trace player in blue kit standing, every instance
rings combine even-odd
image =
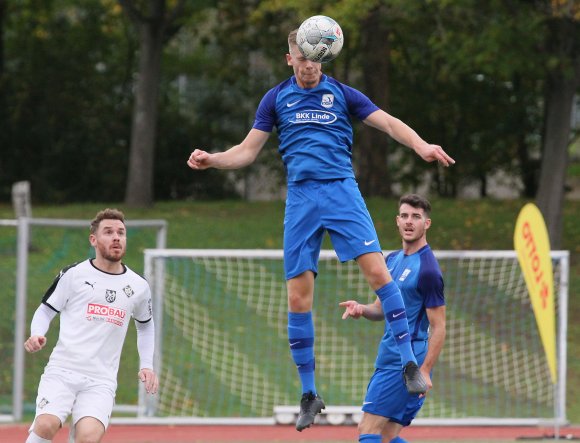
[[[428,390],[432,388],[431,373],[444,344],[446,332],[445,318],[446,314],[443,277],[438,263],[427,242],[426,233],[431,224],[430,218],[431,206],[427,199],[415,194],[410,194],[400,198],[396,222],[402,239],[403,248],[388,255],[386,261],[388,269],[401,291],[406,308],[413,351],[420,365],[420,370],[427,383]],[[380,443],[384,441],[392,443],[406,443],[399,435],[403,427],[409,426],[424,403],[425,394],[411,394],[406,390],[401,372],[401,360],[397,347],[395,335],[390,326],[386,323],[384,335],[380,343],[375,365],[376,369],[369,382],[366,396],[363,403],[363,416],[359,426],[359,442],[370,443]],[[342,319],[363,317],[372,320],[380,320],[384,318],[382,305],[378,300],[370,304],[364,305],[352,300],[340,303],[345,309]]]
[[[297,48],[295,30],[288,35],[289,52],[286,56],[287,65],[293,67],[294,75],[268,91],[259,104],[253,126],[243,141],[224,152],[211,153],[195,148],[186,163],[195,171],[212,167],[219,169],[236,169],[252,164],[276,126],[279,140],[279,150],[286,169],[288,186],[284,224],[284,263],[288,297],[288,337],[291,354],[297,367],[302,386],[302,398],[296,428],[301,431],[313,423],[315,417],[325,406],[315,387],[314,326],[312,315],[315,276],[324,232],[328,232],[339,259],[343,262],[355,259],[367,280],[384,305],[385,317],[398,336],[397,343],[409,392],[425,392],[426,384],[419,370],[412,350],[404,305],[399,290],[387,271],[375,229],[355,179],[351,160],[353,143],[352,116],[386,133],[400,143],[412,149],[427,162],[437,161],[446,167],[455,162],[440,146],[427,143],[410,127],[379,108],[360,92],[322,73],[321,64],[305,59]]]

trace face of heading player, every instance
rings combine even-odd
[[[292,66],[297,82],[298,86],[302,88],[309,89],[316,87],[320,80],[322,72],[320,63],[313,62],[305,58],[300,52],[297,45],[291,45],[290,52],[286,57],[288,66]]]
[[[91,234],[89,238],[91,244],[95,249],[97,256],[111,262],[118,262],[124,257],[126,249],[126,229],[124,223],[119,220],[113,220],[105,219],[100,222],[98,229],[95,234]]]

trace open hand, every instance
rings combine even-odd
[[[148,368],[142,368],[138,373],[140,381],[144,383],[146,392],[150,394],[154,394],[157,392],[159,384],[158,377],[152,369]]]

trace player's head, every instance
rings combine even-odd
[[[402,204],[407,204],[415,208],[423,209],[424,214],[429,217],[431,210],[431,205],[429,201],[421,195],[417,194],[407,194],[400,197],[399,202],[399,209]]]
[[[398,229],[404,243],[408,244],[417,243],[426,243],[426,232],[429,228],[431,224],[430,214],[431,210],[431,204],[427,199],[417,194],[408,194],[403,196],[399,200],[399,212],[396,218]]]
[[[316,63],[305,58],[299,50],[296,39],[297,33],[297,28],[289,33],[288,38],[289,53],[286,54],[287,65],[292,67],[298,84],[302,88],[306,88],[310,89],[316,87],[320,81],[322,73],[321,67],[321,63]]]
[[[103,258],[109,261],[118,262],[123,258],[126,248],[126,231],[124,214],[120,210],[107,208],[97,213],[95,217],[91,222],[89,240],[91,244],[95,249],[97,258]]]

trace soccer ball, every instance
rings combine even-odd
[[[314,62],[322,63],[330,61],[336,58],[340,52],[342,48],[344,40],[342,29],[336,21],[327,16],[317,15],[306,19],[300,26],[298,30],[296,39],[298,48],[305,58]]]

